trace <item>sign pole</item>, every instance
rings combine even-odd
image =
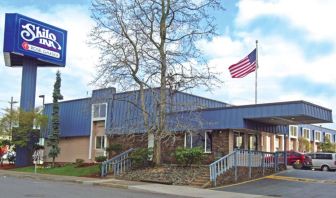
[[[255,104],[257,104],[257,73],[259,65],[258,64],[258,40],[256,40],[256,65],[255,80]]]
[[[20,105],[20,109],[25,112],[30,112],[34,110],[35,106],[36,83],[37,71],[37,66],[36,61],[32,59],[24,58],[23,63],[22,71],[21,92]],[[28,134],[28,138],[29,138],[26,146],[24,147],[17,147],[17,153],[16,166],[19,167],[28,166],[31,162],[31,154],[30,150],[35,141],[32,137],[31,134]]]

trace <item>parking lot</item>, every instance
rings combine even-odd
[[[304,198],[326,197],[324,198],[336,197],[336,172],[327,172],[307,170],[300,170],[292,169],[280,173],[252,181],[244,183],[223,187],[214,188],[214,190],[224,191],[231,192],[236,192],[250,194],[261,195],[273,197],[288,197],[299,198],[306,197]]]

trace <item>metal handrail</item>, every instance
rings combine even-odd
[[[102,162],[101,167],[101,177],[105,177],[108,173],[109,171],[113,171],[114,176],[115,175],[119,175],[124,172],[130,169],[131,167],[131,161],[128,156],[134,149],[132,148],[128,150],[120,154],[119,154],[112,158],[106,161]]]
[[[217,160],[209,165],[210,173],[210,181],[214,183],[215,186],[216,184],[216,180],[218,176],[224,173],[230,169],[231,168],[235,166],[236,159],[235,161],[234,159],[237,151],[233,151],[233,152]]]
[[[257,151],[245,150],[240,150],[238,149],[225,156],[217,160],[209,165],[210,175],[210,180],[216,187],[216,181],[218,176],[233,168],[235,169],[234,172],[235,180],[237,181],[238,174],[237,171],[237,167],[249,167],[249,178],[252,178],[252,167],[259,167],[263,168],[263,175],[266,168],[274,168],[276,173],[278,170],[278,165],[285,163],[284,157],[279,157],[282,152],[274,152],[276,153],[268,152]]]

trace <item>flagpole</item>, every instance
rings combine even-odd
[[[259,65],[258,64],[258,40],[256,40],[256,65],[255,80],[255,104],[257,104],[257,73]]]

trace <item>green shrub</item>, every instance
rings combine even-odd
[[[95,161],[99,163],[106,161],[107,157],[105,156],[97,156],[96,158],[95,156]]]
[[[116,152],[118,155],[122,150],[122,145],[120,144],[112,144],[106,148],[106,151],[109,152]]]
[[[76,167],[79,167],[83,165],[84,161],[84,159],[76,159],[75,162]]]
[[[153,149],[151,148],[138,148],[129,155],[129,158],[132,160],[133,166],[138,167],[140,167],[147,166],[149,161],[149,157],[152,156],[153,152]]]
[[[175,156],[176,162],[181,165],[188,166],[189,166],[192,164],[200,164],[200,163],[203,158],[203,150],[201,147],[187,148],[182,148],[180,147],[176,149],[174,154]]]

